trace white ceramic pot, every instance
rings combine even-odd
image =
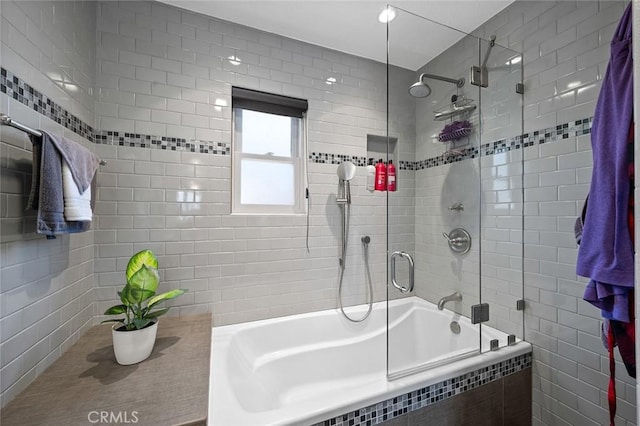
[[[138,363],[148,358],[152,351],[155,343],[157,331],[158,320],[156,319],[152,325],[140,330],[124,331],[117,331],[116,329],[121,326],[120,322],[112,327],[112,334],[114,351],[117,363],[121,365],[129,365]]]

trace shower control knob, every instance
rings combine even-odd
[[[461,228],[455,228],[448,234],[445,232],[442,233],[443,237],[446,239],[451,250],[456,254],[465,254],[470,251],[471,245],[471,237],[469,233],[465,230]]]

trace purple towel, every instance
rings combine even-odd
[[[633,67],[631,43],[631,4],[628,4],[611,43],[611,55],[597,103],[592,129],[593,171],[585,222],[577,262],[577,275],[592,278],[584,294],[584,299],[600,308],[604,317],[629,322],[629,292],[634,287],[634,252],[627,221],[630,184],[627,165],[627,142],[633,116]]]

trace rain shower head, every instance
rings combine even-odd
[[[429,78],[442,81],[448,82],[453,84],[460,88],[464,86],[465,82],[465,78],[456,79],[430,74],[422,73],[417,82],[413,84],[409,87],[409,94],[414,97],[419,98],[428,97],[431,93],[431,89],[429,85],[424,81],[425,78]]]
[[[409,94],[414,97],[419,98],[427,97],[431,94],[431,90],[430,86],[421,80],[413,84],[409,88]]]

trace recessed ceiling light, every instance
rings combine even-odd
[[[391,21],[396,17],[396,13],[394,9],[390,6],[381,11],[379,15],[378,20],[382,23],[386,23]]]
[[[336,83],[337,82],[336,78],[332,77],[328,77],[330,78],[327,78],[325,82],[326,82],[327,85],[332,85]]]

